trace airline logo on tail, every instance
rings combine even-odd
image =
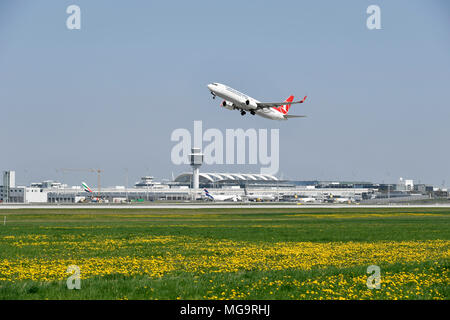
[[[288,114],[289,110],[291,106],[290,101],[291,103],[294,99],[294,96],[292,95],[284,101],[288,103],[288,104],[283,105],[279,107],[274,107],[272,108],[280,112],[285,115]],[[306,96],[298,103],[302,103],[306,100],[307,96]]]
[[[85,191],[89,193],[93,193],[93,192],[88,185],[84,182],[82,182],[82,186],[84,190]]]
[[[210,200],[214,200],[214,197],[210,194],[206,188],[202,189],[204,190],[205,194],[206,197],[212,199]]]

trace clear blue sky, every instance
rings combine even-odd
[[[125,167],[129,169],[130,185],[147,173],[163,179],[191,169],[187,166],[175,166],[170,162],[171,132],[178,127],[192,129],[194,120],[203,120],[203,128],[280,128],[280,172],[285,178],[359,180],[393,182],[402,177],[440,186],[445,181],[450,186],[450,5],[448,1],[380,1],[100,1],[75,0],[31,1],[2,0],[0,4],[0,119],[1,126],[0,170],[16,169],[17,181],[22,184],[45,179],[63,180],[70,184],[78,184],[82,179],[95,186],[97,177],[91,173],[62,174],[55,171],[59,168],[103,168],[103,185],[124,185]],[[221,109],[211,98],[205,85],[211,82],[225,83],[260,100],[275,101],[294,95],[308,95],[307,103],[290,109],[296,114],[307,114],[309,118],[278,122],[256,117],[241,117],[239,113]],[[70,31],[66,27],[66,9],[71,3],[81,6],[81,30]],[[366,29],[366,9],[371,3],[381,6],[381,30]],[[203,166],[202,171],[259,172],[259,165],[236,166]]]

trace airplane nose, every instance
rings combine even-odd
[[[209,90],[212,90],[213,85],[212,84],[208,84],[207,86]]]

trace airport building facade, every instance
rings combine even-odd
[[[213,173],[199,173],[199,188],[214,188],[235,187],[239,187],[243,188],[248,187],[265,187],[288,186],[294,186],[286,181],[282,181],[272,175],[264,174],[233,173]],[[193,178],[193,172],[185,172],[176,177],[174,181],[176,184],[186,186],[191,186]]]
[[[202,189],[207,188],[210,193],[216,195],[234,195],[244,200],[249,195],[273,196],[274,201],[293,201],[300,202],[305,199],[319,203],[328,202],[369,202],[403,200],[417,200],[430,198],[432,194],[438,194],[443,197],[448,196],[447,190],[438,189],[439,193],[431,186],[420,184],[415,186],[412,180],[401,180],[396,184],[376,184],[368,182],[305,181],[283,180],[272,175],[251,173],[218,173],[214,172],[198,173],[199,189],[192,189],[194,172],[188,172],[178,175],[173,181],[163,182],[156,181],[150,176],[145,176],[131,188],[121,186],[102,188],[100,194],[96,188],[91,188],[92,192],[87,192],[80,186],[69,187],[68,185],[49,180],[38,183],[31,183],[29,187],[21,186],[16,186],[14,171],[4,171],[3,176],[3,184],[0,188],[0,203],[73,203],[103,201],[101,202],[116,203],[156,201],[181,201],[206,200]]]
[[[48,202],[48,193],[45,189],[34,187],[16,186],[15,179],[15,171],[3,171],[3,184],[0,188],[0,203],[44,203]]]

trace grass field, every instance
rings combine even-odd
[[[0,223],[7,216],[6,226],[0,224],[0,299],[449,299],[450,209],[442,208],[424,208],[274,209],[255,209],[72,209],[21,209],[0,211]],[[81,275],[81,290],[67,290],[66,280],[71,275],[65,272],[69,265],[78,265]],[[378,265],[381,269],[381,289],[367,289],[368,265]]]

